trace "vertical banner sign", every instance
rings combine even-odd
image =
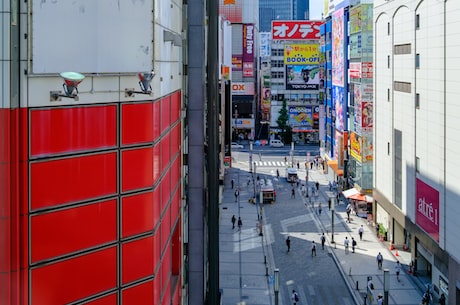
[[[243,77],[254,77],[254,24],[243,24]]]
[[[417,178],[416,181],[416,224],[418,225],[427,233],[434,239],[439,243],[439,192],[421,180]]]
[[[344,12],[343,8],[333,13],[332,26],[332,84],[336,86],[344,87],[344,70],[345,64],[344,43],[345,35]]]

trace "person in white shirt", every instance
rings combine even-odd
[[[398,282],[400,281],[399,275],[401,270],[401,265],[399,261],[397,261],[395,265],[395,270]]]

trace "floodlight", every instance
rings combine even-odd
[[[142,94],[152,95],[152,89],[150,84],[152,80],[155,76],[155,71],[150,71],[152,72],[146,72],[138,73],[139,83],[139,84],[141,91],[135,91],[134,89],[126,88],[125,91],[125,97],[130,97],[134,96],[135,93]]]
[[[63,72],[59,74],[64,80],[63,86],[64,94],[60,91],[50,91],[50,101],[56,101],[61,100],[61,97],[72,98],[77,101],[78,99],[78,85],[84,80],[85,76],[77,72]]]

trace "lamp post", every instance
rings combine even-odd
[[[250,148],[249,159],[249,165],[250,167],[249,170],[251,174],[253,171],[252,167],[253,151],[253,143],[254,142],[250,141],[249,148]]]
[[[384,269],[384,305],[388,305],[389,304],[389,300],[388,300],[390,284],[389,269]]]
[[[331,197],[331,229],[331,243],[335,243],[334,238],[334,218],[335,202],[335,198]]]
[[[291,148],[290,152],[291,158],[291,167],[295,168],[294,167],[294,142],[291,142]]]
[[[279,305],[279,270],[280,269],[276,268],[274,270],[274,287],[275,301],[275,305]]]

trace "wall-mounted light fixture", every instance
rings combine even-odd
[[[60,91],[50,91],[50,101],[60,101],[62,97],[71,98],[78,102],[78,91],[77,86],[83,81],[85,77],[84,75],[76,72],[63,72],[59,74],[64,80],[63,86],[64,94]]]
[[[139,84],[141,91],[135,91],[134,88],[126,88],[125,91],[125,97],[133,97],[135,93],[139,94],[143,94],[152,95],[152,89],[150,84],[155,75],[155,74],[154,70],[150,72],[138,73],[139,83]]]

